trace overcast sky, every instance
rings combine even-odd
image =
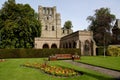
[[[61,14],[62,27],[64,23],[64,22],[68,20],[71,20],[73,25],[73,30],[75,31],[80,30],[87,29],[87,27],[88,27],[90,23],[87,23],[89,22],[85,19],[89,16],[94,14],[96,12],[93,12],[97,9],[102,8],[100,7],[110,8],[112,14],[116,15],[116,18],[119,19],[120,19],[120,0],[16,0],[17,3],[28,4],[30,4],[33,9],[37,12],[38,12],[38,7],[39,5],[47,7],[51,7],[56,6],[57,10],[57,12]],[[8,1],[6,0],[0,0],[0,8],[2,7],[2,3],[3,5],[5,1]]]

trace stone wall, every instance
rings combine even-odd
[[[35,47],[36,49],[49,48],[49,49],[52,48],[60,48],[60,38],[35,38]]]
[[[66,36],[62,37],[60,43],[60,47],[63,48],[77,48],[81,50],[81,54],[84,55],[96,55],[96,47],[95,43],[93,39],[93,33],[90,31],[78,31],[76,32],[75,32]]]

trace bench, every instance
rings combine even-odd
[[[49,56],[49,60],[52,61],[60,59],[66,59],[79,60],[80,59],[79,55],[66,54],[56,54],[53,56]]]
[[[59,59],[72,59],[72,54],[55,54],[56,58]]]

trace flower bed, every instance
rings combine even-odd
[[[29,67],[40,69],[46,73],[50,74],[51,75],[59,76],[64,77],[75,76],[79,74],[78,72],[72,69],[60,67],[55,66],[51,66],[46,64],[32,63],[33,64],[29,63],[25,63],[27,64],[24,64],[24,66]]]

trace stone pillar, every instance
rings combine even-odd
[[[67,42],[67,45],[69,49],[69,42]]]
[[[73,42],[71,40],[70,44],[71,42],[71,48],[73,48]]]
[[[84,55],[84,44],[85,43],[81,42],[81,55]]]
[[[94,41],[93,44],[93,55],[96,56],[96,49],[97,47]]]
[[[78,50],[79,46],[79,40],[77,40],[76,43],[76,47]]]

